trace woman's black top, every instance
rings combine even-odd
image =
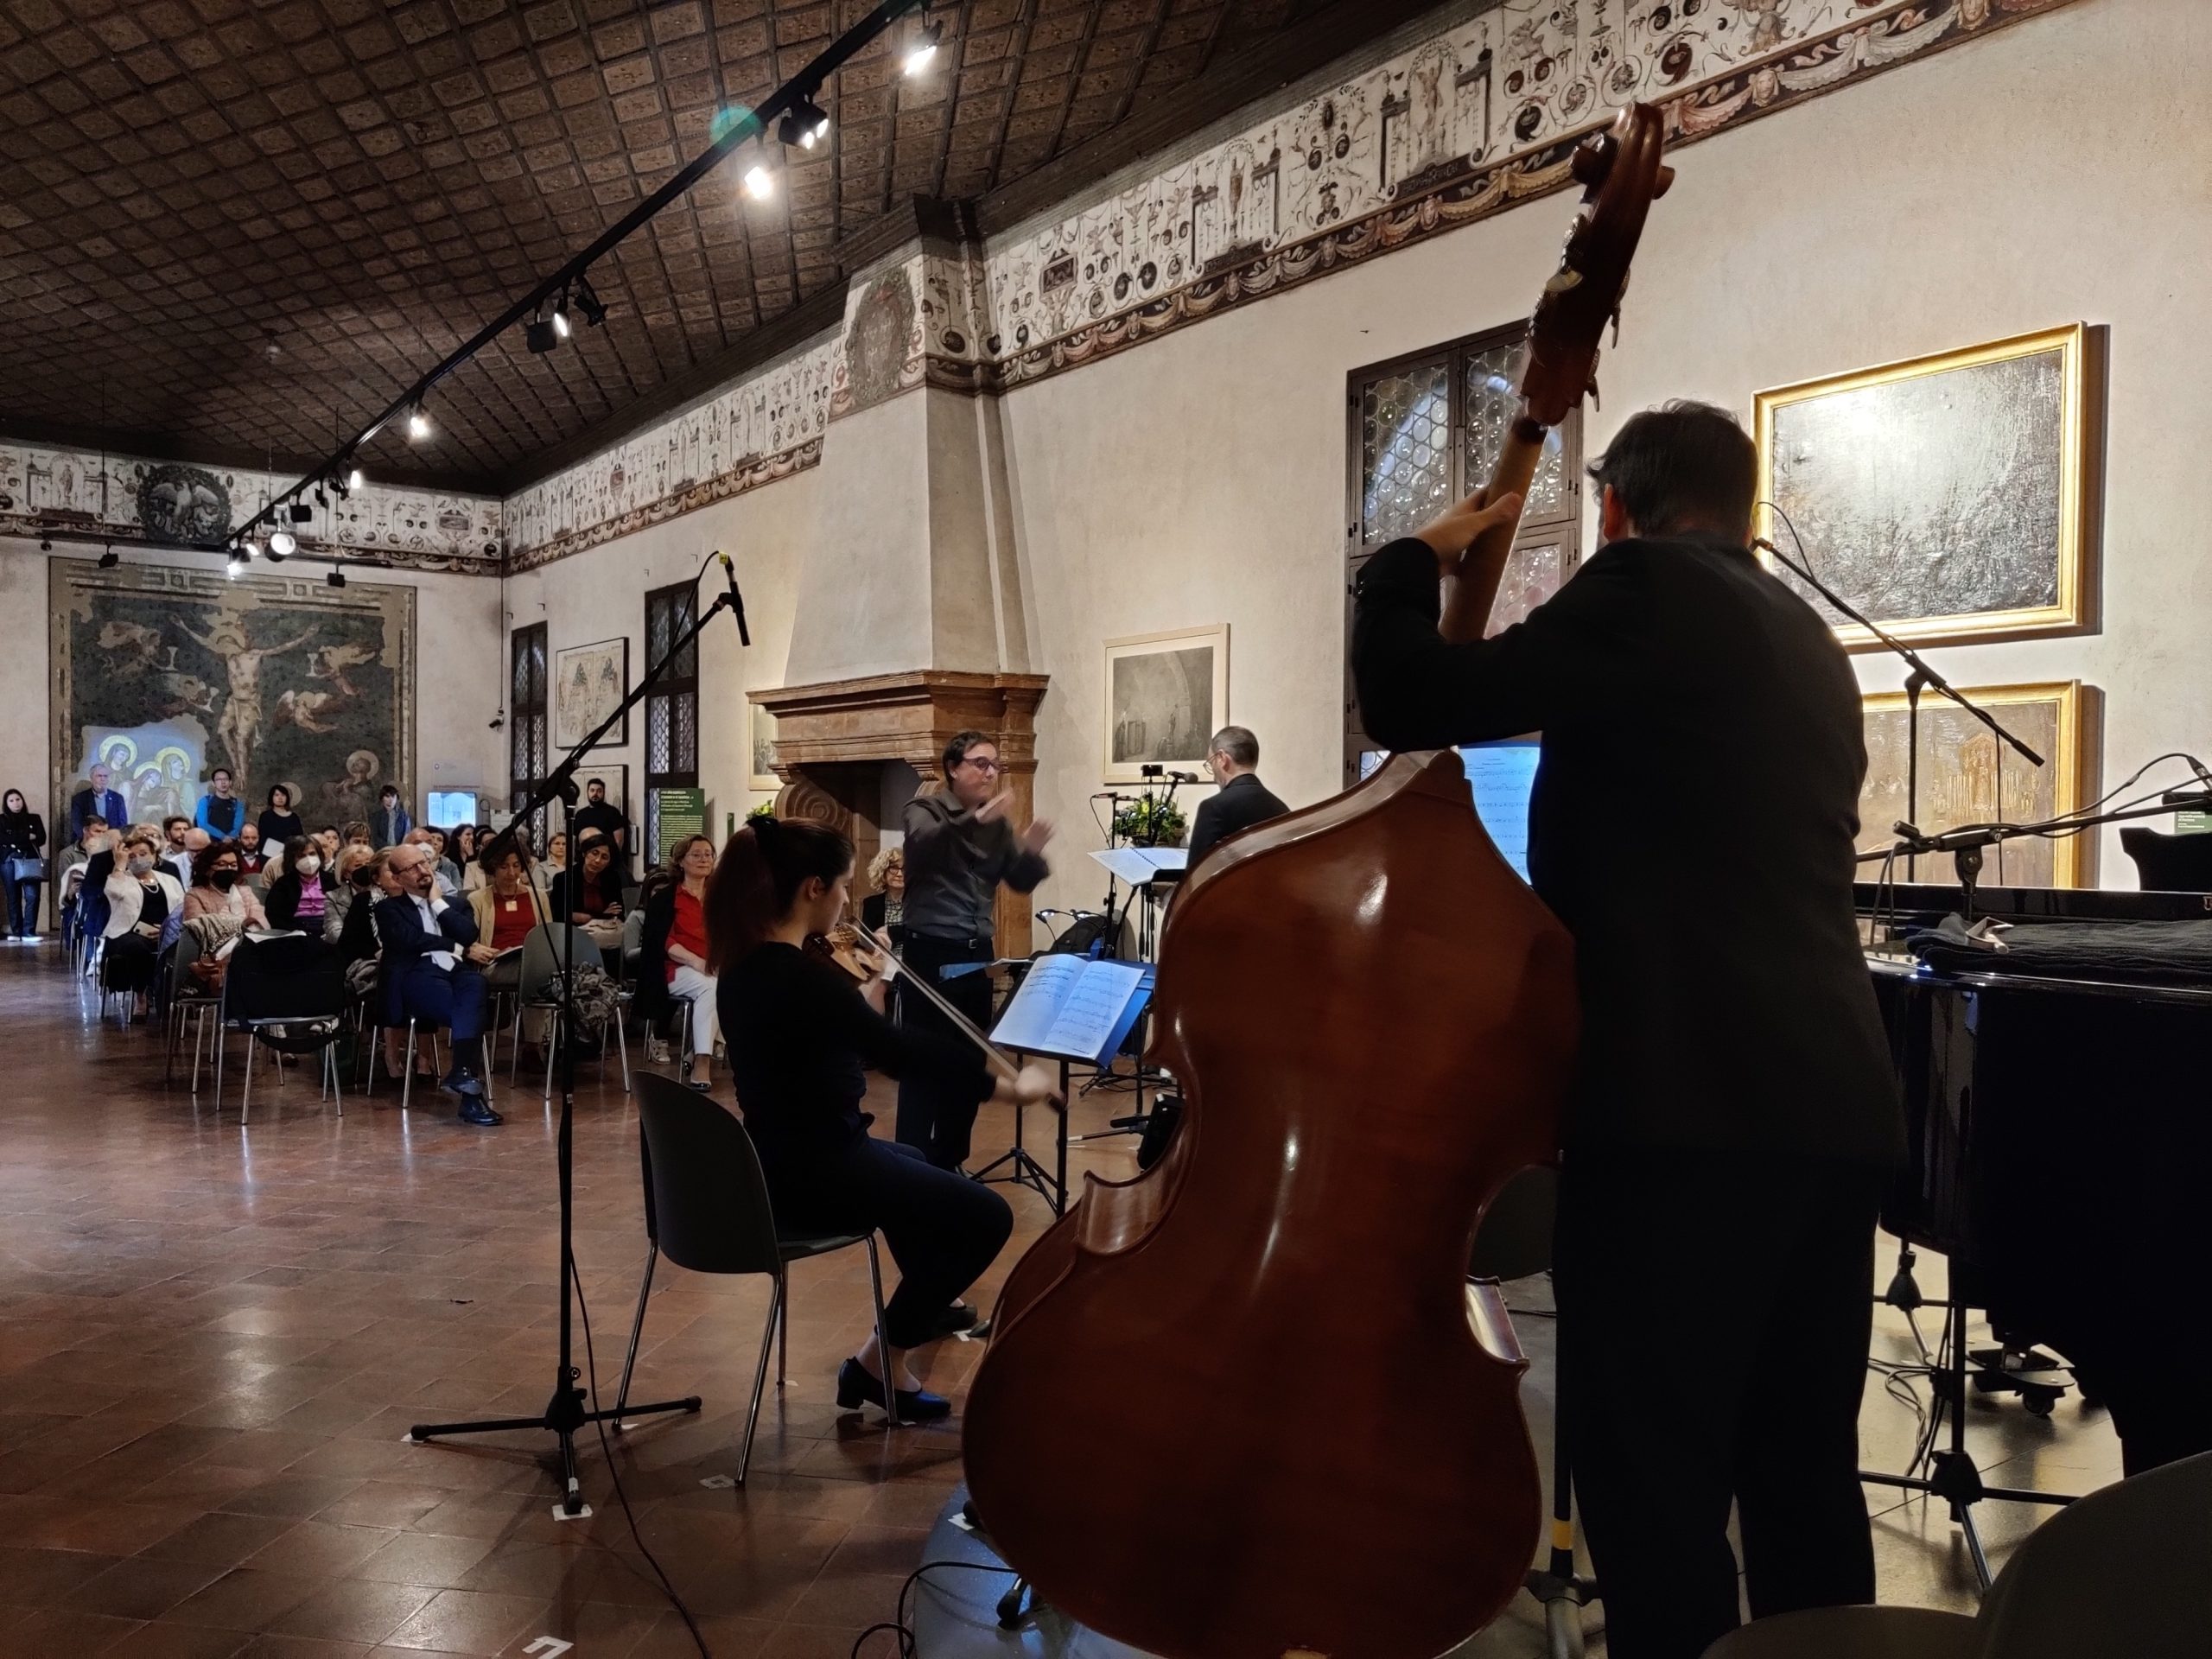
[[[265,809],[259,814],[257,823],[264,850],[279,848],[290,840],[305,833],[302,820],[293,812],[277,813],[272,809]]]
[[[719,974],[717,1007],[738,1101],[749,1130],[769,1170],[835,1155],[865,1139],[871,1116],[859,1109],[866,1088],[863,1062],[893,1077],[920,1076],[970,1091],[978,1102],[991,1093],[991,1077],[980,1052],[962,1040],[916,1027],[894,1027],[869,1007],[853,981],[841,970],[785,943],[764,943]]]
[[[557,919],[566,922],[580,912],[595,920],[601,918],[610,906],[619,908],[622,893],[618,874],[612,863],[595,880],[583,875],[576,867],[560,871],[553,877],[549,892],[549,910]]]
[[[168,904],[164,886],[158,880],[149,878],[142,880],[142,903],[138,924],[159,930],[168,916]]]
[[[0,858],[17,857],[33,859],[41,857],[47,834],[40,814],[27,810],[20,813],[10,812],[0,813]]]

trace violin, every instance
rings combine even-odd
[[[804,944],[807,953],[842,970],[863,987],[886,976],[891,964],[886,957],[879,955],[861,940],[860,929],[852,923],[840,923],[826,933],[810,935]]]
[[[1007,1563],[1071,1619],[1163,1659],[1433,1659],[1487,1624],[1517,1592],[1538,1546],[1541,1487],[1517,1391],[1524,1364],[1498,1300],[1466,1282],[1473,1238],[1485,1206],[1521,1168],[1552,1160],[1580,1030],[1571,938],[1484,836],[1458,754],[1396,755],[1344,795],[1227,838],[1185,880],[1161,934],[1150,1060],[1178,1078],[1185,1115],[1165,1157],[1132,1182],[1097,1180],[1013,1269],[968,1402],[963,1449],[977,1517]],[[1576,156],[1586,204],[1533,319],[1522,376],[1524,409],[1499,470],[1524,486],[1544,429],[1586,385],[1659,175],[1660,118],[1638,105]]]

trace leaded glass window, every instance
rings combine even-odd
[[[670,658],[677,640],[690,626],[696,601],[693,585],[678,584],[650,591],[645,597],[645,637],[649,663],[657,664],[668,658],[668,670],[645,703],[645,853],[648,862],[658,863],[662,841],[660,792],[666,789],[698,787],[698,677],[696,642],[693,641]]]
[[[547,626],[543,622],[515,630],[511,636],[511,668],[509,718],[511,808],[520,809],[548,770],[547,745],[548,710]]]
[[[1440,361],[1375,378],[1363,389],[1360,397],[1363,493],[1362,510],[1363,539],[1371,545],[1409,534],[1452,499],[1452,478],[1449,364]]]

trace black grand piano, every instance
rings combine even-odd
[[[1986,1310],[2007,1349],[2034,1343],[2058,1351],[2087,1395],[2109,1404],[2130,1473],[2212,1447],[2212,894],[1979,887],[1973,913],[2008,924],[2002,953],[1928,937],[1962,906],[1957,885],[1860,886],[1857,895],[1870,940],[1869,963],[1904,1088],[1911,1165],[1884,1213],[1887,1230],[1950,1258],[1955,1298]]]

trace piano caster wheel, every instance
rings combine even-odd
[[[2060,1395],[2059,1390],[2027,1387],[2024,1387],[2021,1391],[2023,1405],[2030,1415],[2040,1419],[2050,1419]]]

